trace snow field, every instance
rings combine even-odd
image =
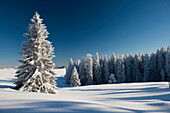
[[[170,113],[170,92],[167,82],[158,82],[136,83],[132,83],[112,84],[98,85],[94,85],[75,87],[69,87],[65,85],[65,80],[64,76],[66,71],[65,69],[55,69],[58,84],[57,94],[48,94],[29,92],[25,92],[19,91],[12,89],[14,87],[13,83],[16,78],[14,77],[15,69],[0,69],[0,113],[30,113],[28,112],[37,113],[77,113],[122,113],[126,112],[133,113],[161,113],[159,112]]]

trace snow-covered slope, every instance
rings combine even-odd
[[[22,92],[11,89],[14,87],[13,83],[15,80],[14,76],[15,70],[13,69],[1,69],[0,72],[0,113],[26,113],[30,112],[37,113],[74,113],[78,112],[83,113],[123,113],[121,112],[138,113],[161,112],[170,113],[170,89],[168,89],[168,84],[165,82],[135,83],[114,84],[108,85],[98,85],[78,87],[67,87],[64,82],[65,82],[64,76],[65,72],[65,69],[56,69],[58,86],[58,94],[44,94],[40,93]]]

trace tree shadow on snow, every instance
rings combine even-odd
[[[14,89],[14,85],[13,87],[12,84],[17,80],[15,79],[11,79],[9,80],[0,80],[1,83],[0,88],[0,89],[11,88],[9,89]],[[3,83],[9,83],[9,85],[5,85],[7,84],[3,85]],[[10,84],[11,84],[11,85],[10,85]]]
[[[168,88],[164,88],[154,87],[149,87],[147,88],[141,88],[137,89],[139,88],[135,89],[114,89],[112,90],[113,92],[98,94],[101,95],[106,95],[119,94],[132,93],[138,93],[143,92],[141,93],[148,92],[153,93],[160,92],[158,93],[163,92],[168,91],[166,92],[170,91]]]
[[[86,102],[81,102],[63,101],[51,101],[35,102],[24,100],[25,101],[20,100],[22,103],[22,105],[18,104],[17,106],[16,104],[16,108],[4,108],[6,109],[0,108],[0,113],[33,113],[123,113],[122,111],[120,112],[117,111],[115,112],[114,109],[121,110],[123,110],[125,112],[141,113],[152,112],[156,112],[154,111],[156,110],[138,110],[134,108],[136,107],[132,108],[122,107],[117,107],[113,105],[113,106],[110,108],[114,110],[112,111],[107,111],[103,110],[98,107],[87,107],[90,106],[94,106],[94,104]],[[158,112],[166,112],[170,111],[170,110],[168,107],[167,109],[163,109],[157,110],[155,111]],[[26,101],[25,102],[25,103],[22,102]]]
[[[154,110],[141,110],[129,108],[125,107],[127,108],[119,107],[115,107],[115,108],[128,111],[128,112],[133,113],[151,113],[155,112],[158,113],[158,112],[163,113],[169,113],[170,109],[169,108],[165,109],[164,107],[164,109]]]
[[[14,83],[16,80],[17,79],[13,79],[9,80],[0,80],[0,82],[9,82],[7,83],[11,82],[9,83]]]
[[[6,85],[0,85],[0,89],[3,88],[1,89],[6,88],[14,89],[14,86]]]
[[[21,106],[17,106],[16,108],[6,108],[4,109],[0,108],[0,113],[2,112],[3,113],[31,113],[29,112],[36,113],[117,113],[113,111],[114,112],[109,112],[100,110],[95,108],[89,107],[84,107],[82,106],[88,105],[91,103],[79,102],[62,101],[48,101],[46,102],[32,102],[28,103],[28,102],[24,104],[23,105],[23,102]],[[22,107],[23,106],[25,107]]]
[[[130,97],[116,98],[108,98],[111,99],[116,99],[129,100],[133,100],[131,101],[136,100],[159,100],[166,101],[170,101],[170,97],[169,99],[170,95],[170,94],[158,94],[160,95],[146,96],[134,97]]]
[[[126,95],[126,93],[128,93],[127,95],[130,95],[130,93],[131,93],[135,94],[136,92],[136,95],[135,97],[130,97],[132,96],[128,97],[121,97],[117,98],[116,96],[116,98],[107,98],[108,100],[111,99],[111,100],[113,99],[128,100],[135,101],[152,100],[156,100],[154,99],[159,100],[166,101],[170,101],[170,93],[167,92],[170,92],[169,88],[165,88],[153,87],[149,87],[147,88],[143,88],[135,89],[131,90],[133,89],[127,89],[128,90],[124,89],[121,90],[125,90],[124,92],[116,92],[114,89],[113,92],[104,93],[98,94],[101,95],[113,95],[113,97],[114,97],[114,94],[124,94]],[[137,96],[139,94],[141,93],[139,92],[143,93],[145,92],[149,94],[153,94],[155,95],[141,96]],[[169,94],[160,94],[163,93],[166,92]],[[129,90],[131,91],[128,91]]]

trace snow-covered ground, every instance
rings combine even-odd
[[[79,113],[77,112],[84,113],[121,113],[125,112],[134,113],[147,113],[152,112],[159,113],[161,112],[170,113],[170,88],[169,90],[167,82],[161,82],[139,83],[129,83],[105,85],[81,86],[83,87],[69,87],[65,85],[64,80],[65,69],[56,69],[57,75],[56,74],[58,85],[58,94],[47,94],[27,92],[22,92],[11,89],[14,87],[13,83],[15,80],[14,76],[15,70],[13,69],[0,69],[0,113],[26,113],[30,112],[35,113]]]

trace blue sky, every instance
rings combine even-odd
[[[36,10],[41,16],[44,20],[44,24],[46,25],[48,30],[50,34],[48,38],[52,43],[55,48],[55,55],[54,62],[58,65],[66,65],[71,57],[75,60],[80,59],[88,53],[94,54],[98,51],[100,56],[105,54],[110,56],[113,52],[116,54],[127,54],[131,53],[133,54],[141,52],[141,53],[148,52],[148,53],[155,52],[157,48],[166,47],[170,44],[170,0],[47,0],[0,0],[0,59],[0,66],[10,66],[21,65],[16,61],[24,57],[18,55],[22,42],[27,40],[29,40],[22,35],[28,31],[27,27]]]

